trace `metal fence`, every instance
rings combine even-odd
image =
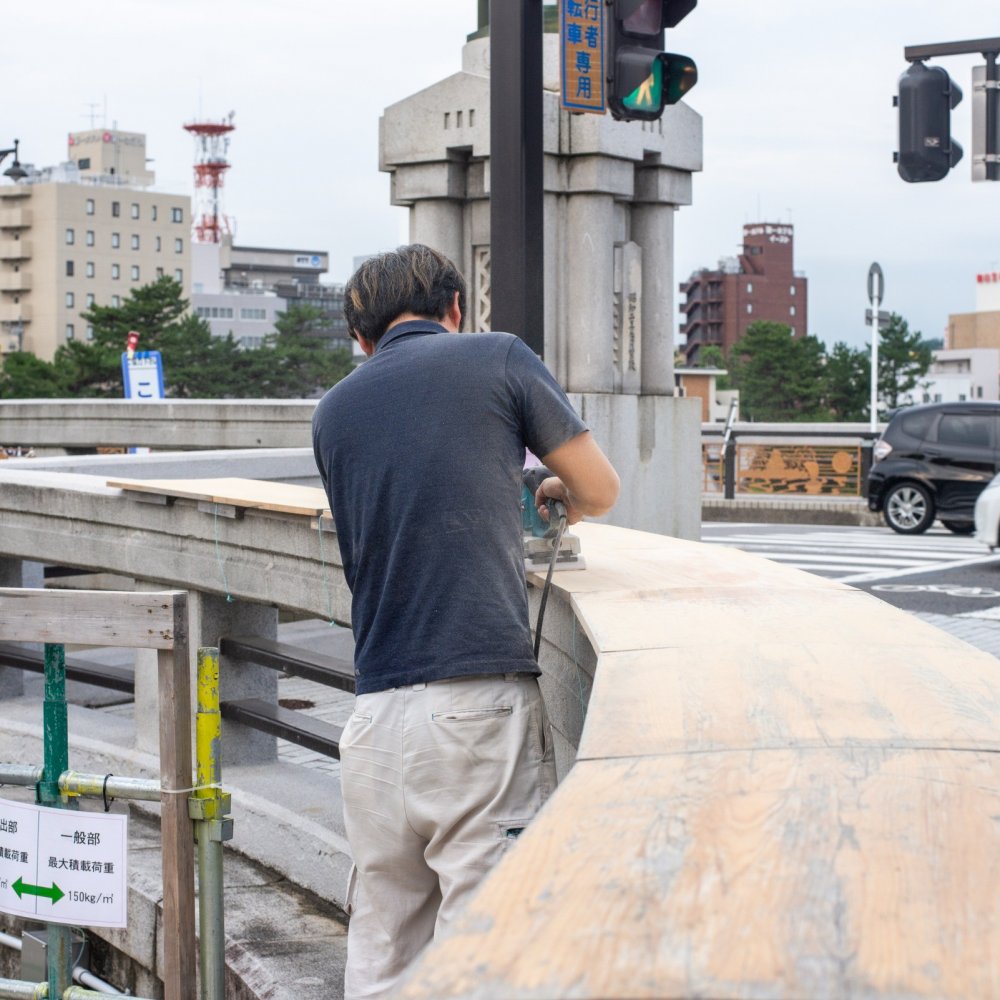
[[[746,425],[724,429],[716,426],[702,430],[703,493],[732,497],[738,494],[837,496],[860,497],[865,495],[865,483],[871,460],[872,433],[847,427],[833,429],[829,425],[795,428]]]

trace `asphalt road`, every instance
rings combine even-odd
[[[1000,553],[995,555],[969,536],[956,536],[937,524],[923,535],[911,536],[898,535],[885,527],[705,523],[702,527],[702,541],[730,545],[832,579],[837,579],[869,592],[903,610],[952,616],[996,610],[987,616],[1000,622]]]

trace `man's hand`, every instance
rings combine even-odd
[[[558,477],[552,476],[543,480],[535,494],[536,507],[542,519],[547,522],[550,520],[548,501],[555,500],[562,502],[566,508],[568,525],[574,524],[583,519],[583,512],[577,509],[570,500],[569,493],[564,483]]]

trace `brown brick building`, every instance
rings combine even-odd
[[[680,329],[687,339],[684,348],[688,365],[696,365],[701,347],[709,345],[719,345],[725,353],[742,337],[750,323],[763,320],[787,324],[796,338],[807,334],[807,279],[793,268],[794,233],[792,225],[769,223],[744,225],[742,252],[738,257],[720,259],[718,270],[697,270],[679,289],[686,297],[682,307],[685,317]]]

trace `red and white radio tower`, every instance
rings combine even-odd
[[[230,222],[221,212],[220,192],[223,185],[225,171],[231,166],[226,158],[229,144],[229,133],[235,129],[233,122],[235,111],[221,121],[197,121],[182,126],[194,136],[196,149],[195,176],[195,198],[192,231],[196,241],[202,243],[220,243],[223,234],[231,234]]]

